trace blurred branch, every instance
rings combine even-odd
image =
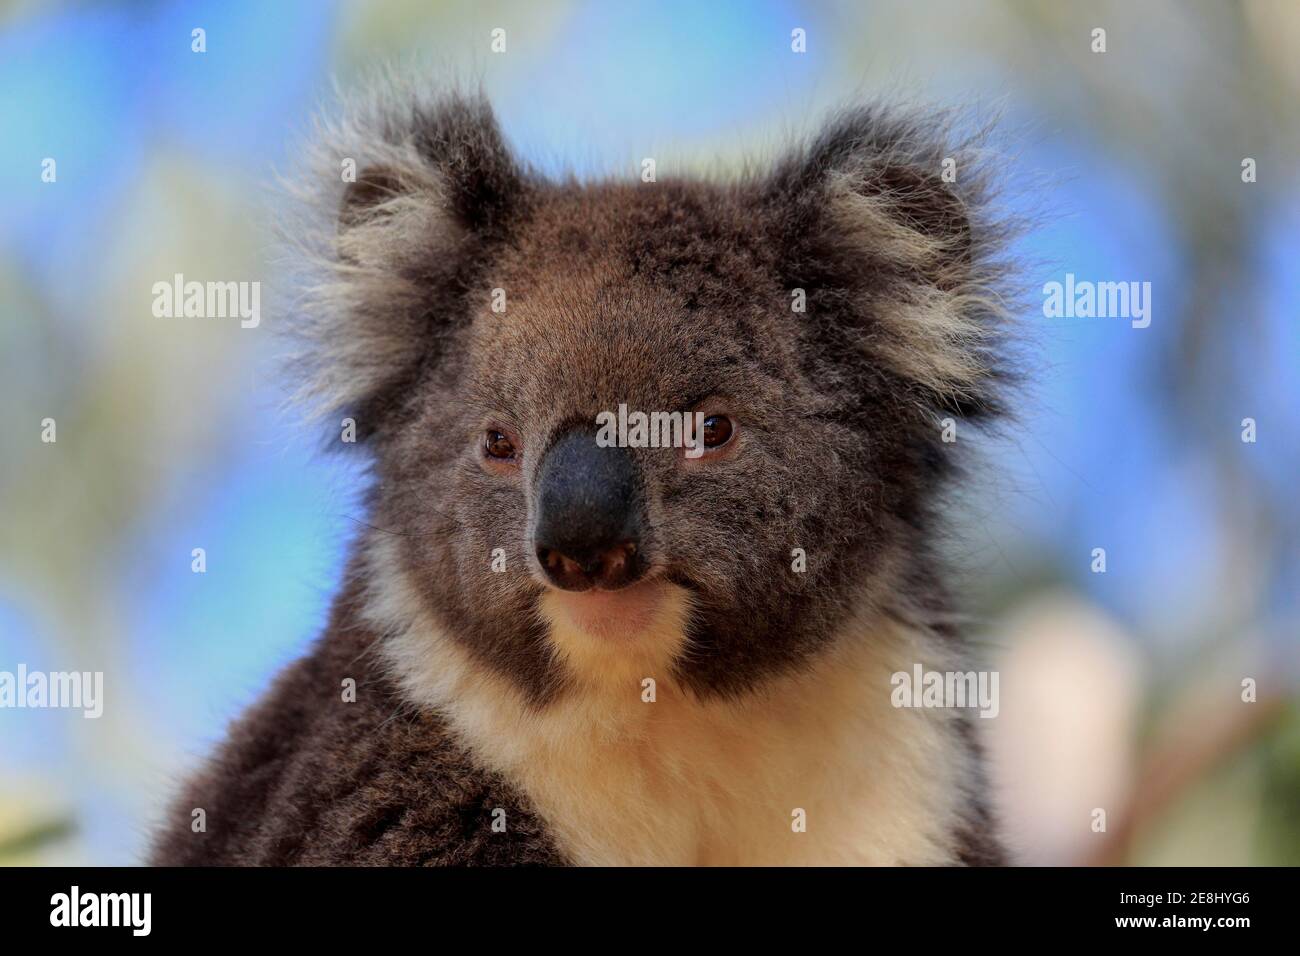
[[[0,839],[0,864],[29,853],[51,843],[66,839],[76,832],[76,824],[70,817],[42,822],[13,834]]]
[[[1152,745],[1140,770],[1128,806],[1119,813],[1117,826],[1110,829],[1100,847],[1081,863],[1092,866],[1109,866],[1130,863],[1135,841],[1154,826],[1186,794],[1208,775],[1258,744],[1280,725],[1288,707],[1288,701],[1281,696],[1262,699],[1255,703],[1215,714],[1216,721],[1208,725],[1183,725],[1177,733]]]

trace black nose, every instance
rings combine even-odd
[[[540,567],[557,587],[578,591],[594,587],[615,589],[631,583],[643,573],[645,563],[641,550],[642,517],[638,476],[631,454],[624,448],[598,446],[595,434],[585,430],[569,431],[553,444],[539,464],[533,540]]]

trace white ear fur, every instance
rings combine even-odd
[[[835,115],[822,132],[776,168],[769,200],[778,211],[783,233],[791,237],[792,279],[807,265],[815,266],[836,288],[836,300],[845,320],[864,330],[863,346],[908,385],[907,394],[923,414],[979,415],[997,411],[1004,370],[1005,331],[1011,311],[1007,300],[1011,265],[1004,256],[1010,237],[1021,224],[992,214],[993,175],[981,145],[988,129],[964,138],[955,134],[953,115],[868,106]],[[959,170],[955,180],[944,179],[944,168]]]
[[[316,418],[364,404],[409,373],[461,317],[465,270],[481,257],[481,237],[464,216],[481,181],[492,202],[507,202],[523,179],[503,143],[490,108],[481,96],[419,90],[384,75],[370,89],[344,102],[337,118],[318,121],[300,173],[284,182],[292,206],[279,231],[289,249],[294,288],[291,364],[299,385],[294,398]],[[500,220],[500,210],[489,209],[484,218]]]

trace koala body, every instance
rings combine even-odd
[[[934,547],[943,492],[958,472],[954,445],[941,443],[942,420],[984,422],[998,415],[1003,380],[1001,237],[975,164],[946,138],[941,122],[871,107],[846,111],[767,170],[730,181],[549,182],[512,157],[484,100],[455,94],[425,99],[389,90],[328,132],[309,191],[331,225],[304,248],[318,272],[304,311],[306,395],[326,411],[353,417],[373,465],[368,520],[325,635],[242,720],[177,802],[152,856],[160,864],[984,864],[1001,860],[968,711],[895,708],[891,674],[969,669]],[[610,447],[595,440],[598,417],[620,407],[704,417],[694,455],[679,447]],[[330,192],[343,156],[359,157],[357,181]],[[962,186],[942,182],[942,161],[956,156]],[[208,828],[192,832],[191,809],[202,807]],[[339,692],[348,677],[356,681],[355,702]]]

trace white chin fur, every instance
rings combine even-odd
[[[888,675],[920,661],[933,670],[949,668],[942,645],[925,633],[846,620],[847,634],[807,669],[771,679],[743,699],[699,699],[673,680],[670,665],[688,650],[683,633],[691,598],[683,589],[664,583],[633,634],[597,634],[578,625],[570,609],[552,593],[542,603],[558,656],[575,679],[573,687],[541,709],[531,706],[511,681],[470,658],[459,643],[442,632],[407,581],[392,543],[378,535],[368,546],[371,592],[365,617],[385,636],[381,650],[408,701],[443,714],[461,745],[486,767],[503,775],[526,793],[562,852],[576,864],[613,865],[947,864],[955,861],[950,836],[967,799],[963,784],[972,778],[969,753],[959,740],[952,710],[894,709]],[[808,822],[801,833],[791,825],[799,814]]]

